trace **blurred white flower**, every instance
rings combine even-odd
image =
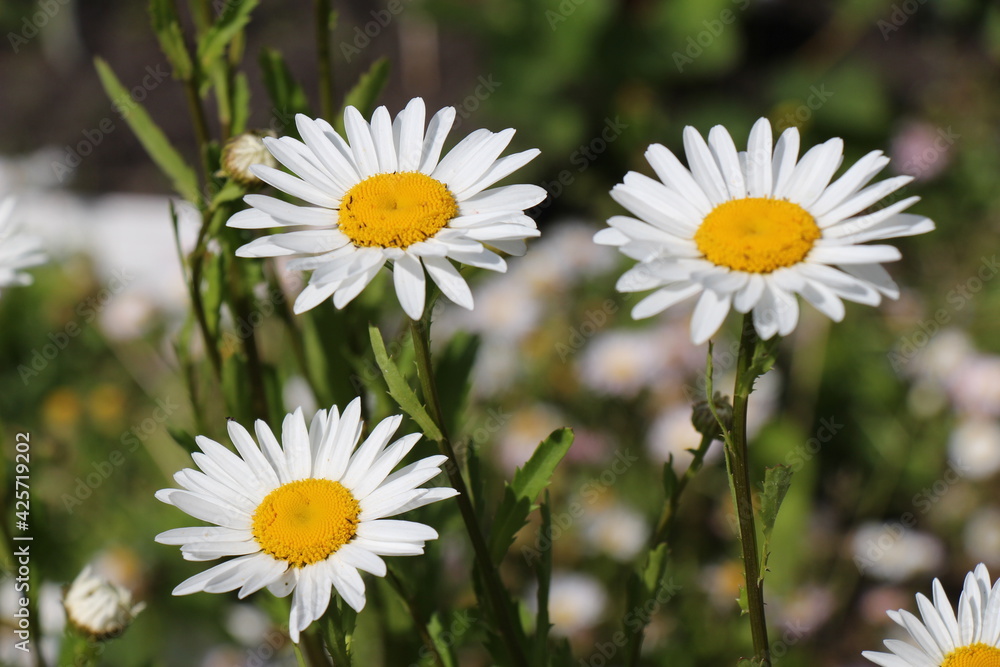
[[[60,645],[66,621],[66,617],[62,602],[63,594],[60,586],[49,582],[45,582],[40,585],[37,605],[39,622],[37,627],[41,632],[35,635],[42,656],[47,664],[56,665]],[[15,667],[33,667],[37,664],[33,654],[15,647],[16,643],[20,641],[12,632],[5,631],[0,634],[0,664]],[[19,602],[24,593],[15,589],[16,583],[13,578],[6,578],[0,585],[0,625],[11,629],[17,625],[13,614],[22,607]]]
[[[38,238],[24,234],[14,221],[14,210],[15,202],[12,197],[0,201],[0,288],[31,285],[34,278],[23,270],[45,263],[47,257],[42,248],[42,241]]]
[[[931,180],[943,172],[950,160],[950,151],[956,137],[949,128],[939,128],[925,121],[912,120],[905,123],[891,140],[890,155],[895,173],[913,176],[915,181],[926,181]]]
[[[633,397],[642,389],[654,383],[664,370],[666,358],[664,345],[649,330],[613,330],[595,335],[589,344],[585,347],[579,360],[578,373],[583,384],[600,393],[628,398]]]
[[[889,582],[902,582],[918,574],[938,571],[944,563],[944,547],[938,538],[929,534],[906,528],[900,523],[866,522],[857,529],[851,541],[854,563],[864,575]]]
[[[1000,417],[1000,356],[992,355],[968,355],[950,374],[947,381],[948,390],[957,411],[962,414]]]
[[[617,266],[617,254],[614,249],[593,243],[594,227],[582,221],[570,220],[553,224],[551,229],[547,228],[545,235],[532,245],[532,249],[513,271],[539,292],[548,293],[563,291],[571,287],[574,282],[580,279],[609,272]]]
[[[646,443],[648,455],[658,463],[666,463],[672,454],[674,469],[681,475],[687,468],[694,456],[688,450],[697,449],[701,442],[701,436],[694,427],[691,420],[692,412],[691,405],[680,404],[668,408],[655,419],[647,435]],[[717,441],[710,446],[711,459],[715,460],[721,453],[721,444]]]
[[[245,646],[255,646],[264,641],[265,636],[273,626],[268,614],[258,607],[252,604],[238,603],[230,606],[227,610],[224,623],[226,629],[232,637]]]
[[[948,448],[949,460],[958,473],[970,479],[977,480],[989,478],[1000,469],[1000,425],[996,420],[973,417],[959,422],[953,430],[949,438]]]
[[[317,403],[311,387],[306,379],[299,375],[293,375],[288,378],[283,385],[282,392],[283,403],[287,412],[293,412],[300,407],[306,413],[315,413],[317,409]]]
[[[995,504],[978,510],[968,519],[963,532],[963,541],[966,553],[972,560],[984,562],[991,566],[1000,564],[1000,509]]]
[[[604,553],[621,562],[628,562],[640,552],[649,536],[649,528],[643,515],[623,504],[616,504],[605,509],[595,509],[584,514],[583,536],[588,545],[595,550]]]
[[[550,435],[553,431],[566,425],[566,420],[558,410],[545,404],[535,404],[517,409],[512,415],[498,437],[496,450],[499,464],[508,475],[528,460],[540,442]]]
[[[607,594],[599,581],[593,577],[579,573],[553,572],[551,580],[548,609],[550,621],[553,625],[552,634],[559,636],[571,636],[595,626],[602,618],[607,606]],[[526,604],[531,611],[537,614],[537,583],[526,593]]]
[[[956,328],[949,328],[942,331],[932,338],[929,343],[916,354],[914,360],[914,370],[918,373],[935,381],[942,382],[974,352],[974,347],[966,332]]]
[[[133,603],[131,592],[95,574],[90,566],[86,566],[80,573],[70,586],[63,601],[69,621],[82,632],[96,639],[102,639],[118,635],[124,630],[145,607],[144,603]]]

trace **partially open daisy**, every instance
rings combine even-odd
[[[634,307],[632,314],[635,319],[651,316],[699,294],[690,329],[696,345],[706,341],[719,329],[731,307],[742,313],[753,311],[754,326],[762,339],[793,332],[799,315],[796,293],[836,322],[844,317],[843,299],[876,306],[883,296],[898,298],[898,288],[880,264],[902,257],[893,245],[860,245],[869,241],[926,233],[935,227],[930,219],[902,212],[920,198],[910,196],[867,214],[866,210],[913,179],[903,175],[866,185],[890,161],[877,150],[866,155],[831,183],[842,161],[843,142],[838,137],[813,147],[798,160],[799,136],[796,128],[787,129],[773,146],[771,126],[763,117],[752,127],[746,152],[738,152],[727,130],[719,125],[710,130],[707,143],[693,127],[685,127],[683,138],[690,170],[662,145],[652,144],[645,154],[660,181],[632,171],[612,191],[613,198],[638,217],[614,216],[595,237],[596,243],[615,246],[640,263],[621,276],[616,287],[624,293],[656,289]]]
[[[387,444],[402,420],[399,415],[382,420],[355,452],[362,430],[359,399],[353,400],[341,415],[337,407],[317,412],[307,429],[301,408],[284,419],[281,446],[265,422],[257,420],[255,429],[260,448],[242,425],[230,420],[227,431],[239,454],[201,435],[196,440],[202,451],[191,455],[200,470],[184,469],[174,476],[181,489],[163,489],[155,497],[215,526],[171,529],[155,537],[162,544],[180,545],[185,560],[204,561],[236,556],[184,581],[173,590],[175,596],[198,592],[219,593],[239,589],[240,599],[264,587],[281,598],[294,591],[289,624],[291,638],[298,643],[299,633],[326,612],[333,588],[352,608],[359,611],[365,606],[365,586],[358,569],[383,577],[387,570],[381,556],[421,555],[425,541],[439,537],[434,529],[423,524],[386,518],[457,494],[448,487],[417,488],[440,472],[445,456],[431,456],[391,472],[421,437],[416,433]]]
[[[887,612],[891,619],[909,633],[918,646],[914,646],[903,641],[888,639],[884,643],[891,653],[863,651],[864,658],[884,667],[1000,667],[1000,581],[993,585],[986,566],[981,564],[966,576],[956,615],[939,580],[933,582],[933,604],[924,594],[918,594],[916,598],[922,621],[908,611]]]
[[[44,263],[47,258],[42,249],[41,239],[21,234],[13,222],[13,213],[15,201],[12,197],[0,201],[0,288],[17,285],[30,285],[33,281],[33,277],[22,270]]]
[[[252,167],[253,174],[276,188],[312,204],[300,207],[265,195],[246,195],[245,200],[252,208],[233,215],[227,225],[246,229],[302,227],[308,228],[262,237],[238,249],[238,257],[299,256],[288,263],[291,269],[315,271],[293,306],[299,314],[332,297],[336,307],[343,308],[367,286],[385,263],[392,260],[396,294],[408,317],[419,319],[425,306],[426,272],[448,298],[469,310],[474,305],[470,289],[452,262],[504,272],[507,264],[495,251],[518,255],[525,252],[525,239],[539,235],[535,222],[523,212],[542,201],[547,194],[540,186],[519,184],[487,189],[540,154],[534,149],[499,158],[515,134],[513,128],[496,133],[483,129],[471,133],[441,159],[442,147],[456,115],[451,106],[436,112],[425,131],[425,107],[421,98],[414,98],[393,121],[385,107],[377,108],[369,125],[354,106],[345,110],[346,141],[324,120],[298,115],[295,123],[304,142],[289,137],[263,139],[269,151],[296,176],[265,166]]]

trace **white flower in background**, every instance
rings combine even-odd
[[[507,473],[511,473],[529,459],[541,441],[548,437],[552,432],[566,425],[566,419],[557,409],[545,404],[530,404],[515,411],[509,418],[496,441],[497,445],[495,449],[501,468]]]
[[[595,550],[604,553],[621,562],[627,562],[637,555],[644,546],[649,536],[649,527],[643,515],[623,504],[616,504],[608,508],[595,510],[584,514],[583,538]]]
[[[974,480],[986,479],[995,474],[1000,468],[1000,423],[994,420],[974,417],[960,421],[953,430],[949,438],[948,447],[949,460],[952,466],[961,476]]]
[[[691,322],[692,341],[700,345],[716,333],[731,308],[743,313],[753,312],[754,327],[763,340],[794,331],[800,314],[796,293],[836,322],[844,317],[843,299],[878,306],[883,295],[898,299],[898,289],[880,263],[901,259],[897,248],[887,245],[860,245],[866,242],[929,232],[935,225],[927,218],[901,212],[919,199],[910,196],[869,214],[863,212],[913,179],[903,175],[864,187],[889,161],[879,150],[869,153],[831,184],[831,179],[842,163],[843,141],[837,137],[809,150],[798,160],[799,138],[797,128],[788,128],[773,146],[771,126],[763,117],[751,129],[747,152],[738,152],[726,128],[714,126],[706,142],[692,126],[684,129],[684,144],[690,171],[664,145],[652,144],[645,154],[660,181],[632,171],[612,191],[613,198],[638,217],[614,216],[594,238],[597,243],[619,247],[622,253],[640,263],[620,277],[616,288],[623,292],[656,290],[633,307],[633,318],[650,317],[688,298],[699,296]]]
[[[583,384],[600,393],[630,398],[658,380],[665,369],[668,353],[660,339],[645,330],[613,330],[598,334],[587,344],[580,357],[578,373]]]
[[[81,631],[97,640],[116,636],[126,629],[140,611],[145,608],[145,603],[133,603],[132,595],[130,591],[94,574],[91,567],[87,566],[79,574],[70,586],[63,601],[68,620]]]
[[[33,277],[24,270],[44,263],[48,259],[43,251],[41,239],[21,234],[19,229],[14,224],[13,213],[15,202],[13,198],[0,199],[0,288],[29,285],[33,282]]]
[[[655,418],[647,434],[646,445],[650,458],[659,463],[666,463],[673,455],[673,468],[679,475],[684,473],[694,456],[688,451],[699,447],[702,437],[692,424],[692,410],[689,404],[678,404],[667,409]],[[717,442],[710,446],[714,459],[722,450]]]
[[[297,115],[296,124],[304,142],[288,137],[263,139],[267,149],[295,175],[265,166],[252,167],[253,174],[278,189],[306,201],[311,206],[297,206],[266,195],[246,195],[245,200],[252,208],[233,215],[227,225],[245,229],[306,227],[257,239],[237,250],[238,257],[300,256],[288,264],[292,270],[314,270],[307,286],[295,301],[294,312],[301,313],[332,297],[335,306],[342,309],[368,285],[386,262],[391,260],[396,294],[405,313],[415,320],[423,314],[426,291],[425,270],[447,298],[470,310],[474,304],[470,289],[452,262],[504,272],[507,264],[494,250],[519,255],[525,253],[525,239],[539,235],[535,222],[523,211],[541,202],[547,194],[540,186],[520,184],[487,189],[540,154],[537,148],[500,158],[515,133],[512,128],[496,133],[483,129],[472,132],[440,160],[441,150],[456,115],[451,106],[436,113],[425,130],[425,106],[421,98],[414,98],[393,121],[384,106],[374,112],[370,126],[355,107],[345,109],[346,142],[326,120]]]
[[[608,600],[606,592],[598,580],[590,576],[578,573],[553,572],[550,585],[548,611],[553,635],[567,637],[591,628],[600,622],[606,610]],[[537,614],[537,583],[526,595],[526,604],[532,612]]]
[[[862,652],[865,658],[883,667],[992,667],[1000,664],[1000,582],[994,584],[985,565],[980,564],[967,577],[955,612],[939,579],[933,581],[932,600],[920,593],[916,597],[920,618],[905,610],[887,611],[888,616],[897,624],[907,631],[916,645],[895,639],[888,639],[883,642],[890,653],[868,651]]]
[[[963,542],[966,552],[970,558],[992,565],[1000,564],[1000,509],[996,506],[988,506],[977,510],[966,521],[963,533]]]
[[[413,433],[388,444],[403,418],[396,416],[381,421],[355,450],[362,431],[360,399],[353,400],[341,414],[336,406],[316,413],[308,429],[301,408],[284,419],[281,445],[263,420],[255,423],[260,448],[245,428],[231,420],[227,430],[240,455],[201,435],[196,438],[201,451],[191,455],[202,472],[186,468],[173,476],[182,489],[163,489],[155,497],[215,526],[171,529],[155,537],[159,543],[179,545],[185,560],[206,561],[231,556],[235,557],[189,578],[174,589],[174,596],[199,592],[220,593],[238,589],[240,599],[264,587],[280,598],[294,592],[289,623],[291,639],[297,643],[301,632],[326,612],[333,588],[357,612],[365,606],[365,586],[358,569],[383,577],[387,568],[381,556],[422,555],[425,542],[439,537],[434,528],[418,523],[387,518],[457,494],[448,487],[417,488],[440,472],[445,456],[431,456],[391,472],[422,436]]]
[[[39,586],[36,605],[37,613],[33,626],[36,631],[33,636],[35,641],[31,652],[26,652],[17,646],[21,640],[11,631],[0,632],[0,664],[15,667],[36,667],[37,663],[34,651],[38,650],[47,665],[56,665],[66,623],[66,614],[63,604],[63,587],[54,583],[45,581]],[[13,577],[6,577],[0,583],[0,626],[7,628],[16,628],[19,620],[13,615],[22,609],[21,601],[24,591],[16,590],[19,586]]]
[[[965,358],[949,375],[947,381],[948,391],[956,410],[961,413],[971,415],[1000,417],[1000,356],[992,355],[972,354]]]
[[[579,279],[604,274],[617,266],[617,256],[613,249],[593,243],[593,226],[580,221],[571,220],[553,223],[546,231],[545,236],[532,246],[532,251],[514,270],[536,290],[545,293],[560,292],[570,287]]]
[[[931,338],[929,343],[918,352],[914,359],[914,367],[917,373],[931,380],[944,383],[950,375],[966,361],[974,352],[974,346],[967,333],[961,329],[950,328],[942,331]]]
[[[916,575],[938,570],[944,563],[944,547],[938,538],[929,534],[905,528],[901,524],[868,522],[858,528],[851,541],[852,557],[863,575],[894,583],[902,582]]]

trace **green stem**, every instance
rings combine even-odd
[[[311,667],[335,667],[332,660],[324,649],[322,641],[316,629],[316,625],[315,624],[301,633],[299,647],[307,663]],[[331,604],[336,604],[332,600]]]
[[[669,536],[681,497],[687,485],[702,467],[705,455],[715,438],[710,436],[703,436],[700,444],[694,455],[693,459],[684,474],[678,481],[669,498],[665,499],[664,505],[650,544],[651,548],[668,541]]]
[[[763,666],[770,665],[770,659],[763,596],[763,582],[760,576],[759,554],[749,471],[749,460],[746,431],[748,400],[753,381],[752,361],[757,340],[750,313],[744,317],[737,364],[733,406],[733,423],[728,454],[731,461],[731,479],[739,523],[740,541],[744,566],[747,597],[756,664]]]
[[[317,58],[321,111],[323,117],[332,121],[334,112],[333,101],[333,75],[330,54],[330,26],[331,4],[330,0],[315,0],[316,26]]]
[[[484,581],[486,594],[501,636],[506,644],[514,665],[529,665],[518,638],[504,586],[500,578],[498,569],[493,562],[469,495],[468,487],[461,472],[458,459],[448,436],[441,406],[434,378],[429,347],[429,314],[432,308],[427,308],[425,317],[422,321],[411,320],[410,325],[418,373],[424,398],[442,435],[439,445],[443,454],[449,458],[445,468],[452,486],[459,492],[456,498]]]

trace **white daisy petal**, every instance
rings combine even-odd
[[[701,296],[692,315],[691,330],[693,342],[697,345],[704,343],[717,332],[729,311],[731,304],[731,295],[721,295],[711,290],[705,290]]]
[[[385,562],[382,558],[360,547],[353,543],[349,543],[342,546],[333,557],[341,560],[345,565],[382,577],[386,575],[387,569]]]
[[[667,285],[646,297],[634,306],[631,314],[634,319],[641,319],[652,316],[661,312],[667,308],[702,292],[702,287],[697,284],[674,283]]]
[[[309,449],[309,437],[303,412],[301,406],[293,413],[286,415],[282,427],[282,442],[289,473],[293,481],[311,476],[311,453]]]
[[[397,141],[397,159],[399,171],[417,171],[420,166],[423,150],[425,114],[425,106],[422,98],[413,98],[396,118],[399,125],[399,135]]]
[[[683,195],[700,216],[706,215],[712,210],[713,206],[690,172],[683,166],[678,158],[665,147],[659,144],[653,144],[647,149],[645,156],[661,181],[676,193],[683,193]]]
[[[729,199],[727,186],[714,157],[703,137],[692,126],[686,126],[683,132],[683,141],[691,172],[699,187],[705,194],[713,205],[717,205]]]
[[[423,173],[430,174],[437,168],[440,154],[454,121],[456,113],[455,107],[446,107],[437,112],[432,118],[428,126],[423,145],[422,156],[418,170]]]
[[[475,182],[459,191],[455,191],[456,196],[463,199],[473,196],[496,183],[528,163],[540,154],[539,149],[530,149],[525,151],[507,156],[496,160]]]
[[[761,118],[753,126],[749,135],[746,162],[746,180],[747,190],[750,197],[767,197],[771,195],[773,184],[772,152],[773,148],[772,129],[769,121],[765,118]]]
[[[740,166],[735,145],[728,131],[722,125],[717,125],[710,130],[708,140],[709,146],[720,168],[730,199],[743,198],[747,196],[747,188],[743,171]]]
[[[895,246],[883,245],[842,246],[822,245],[817,245],[810,252],[808,258],[810,262],[825,264],[866,264],[897,261],[903,256]]]
[[[365,179],[380,172],[378,159],[371,129],[358,110],[354,107],[348,106],[344,114],[344,124],[347,137],[361,177]]]
[[[419,320],[423,314],[426,291],[424,270],[420,260],[408,253],[404,253],[399,259],[395,260],[393,268],[393,277],[397,297],[405,313],[413,320]]]
[[[466,281],[448,259],[435,257],[424,257],[423,263],[429,275],[445,296],[458,305],[467,309],[473,309],[473,296]]]
[[[800,141],[799,133],[796,127],[790,127],[781,134],[774,147],[772,163],[773,179],[773,198],[785,198],[787,184],[795,168],[798,156]]]
[[[278,189],[320,207],[335,208],[339,205],[339,198],[299,178],[273,168],[263,165],[252,165],[250,171],[261,180]]]
[[[375,111],[372,119],[371,130],[380,172],[394,172],[398,170],[398,160],[396,148],[394,144],[392,130],[392,120],[386,107],[380,106]]]

